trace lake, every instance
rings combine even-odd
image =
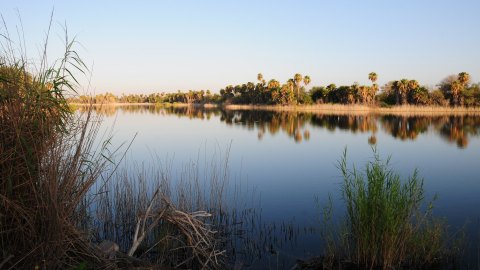
[[[208,166],[211,155],[222,158],[228,157],[230,182],[237,187],[242,186],[241,192],[250,208],[255,210],[255,221],[242,228],[251,234],[246,244],[245,237],[237,243],[237,263],[249,269],[271,268],[288,269],[298,260],[321,254],[322,248],[320,233],[319,209],[326,205],[328,196],[332,197],[336,216],[342,216],[344,210],[340,194],[341,174],[337,165],[346,147],[349,165],[361,169],[373,156],[372,147],[385,159],[391,156],[391,166],[406,179],[417,168],[424,181],[427,201],[436,195],[434,215],[447,218],[452,233],[465,227],[470,256],[476,256],[476,247],[480,241],[480,195],[480,117],[467,115],[437,116],[403,116],[360,114],[331,114],[245,110],[229,110],[187,107],[122,106],[118,107],[104,107],[98,110],[104,117],[103,127],[114,127],[113,145],[131,141],[135,137],[126,157],[127,162],[152,166],[168,166],[174,177],[180,175],[186,163],[199,167]],[[242,246],[248,251],[239,252]]]

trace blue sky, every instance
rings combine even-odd
[[[480,81],[480,15],[480,1],[407,0],[397,1],[350,0],[324,1],[227,1],[118,1],[21,1],[2,1],[1,12],[12,34],[19,23],[17,8],[21,16],[29,57],[37,56],[47,28],[51,11],[54,7],[54,23],[50,43],[52,54],[61,51],[62,24],[67,24],[70,35],[74,33],[83,46],[77,48],[88,65],[92,67],[91,90],[99,93],[107,91],[118,93],[148,93],[156,91],[165,91],[209,89],[216,92],[226,85],[255,81],[257,72],[262,72],[266,79],[275,78],[283,82],[297,72],[312,77],[312,85],[368,83],[367,76],[370,71],[377,72],[380,84],[402,78],[417,79],[421,84],[434,85],[448,75],[468,71],[475,82]]]

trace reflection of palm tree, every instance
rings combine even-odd
[[[310,131],[309,130],[305,130],[304,133],[304,135],[303,135],[306,141],[308,141],[310,138]]]
[[[295,142],[299,143],[300,142],[302,141],[302,136],[301,132],[297,130],[295,133],[294,138]]]
[[[377,139],[375,135],[374,134],[372,135],[368,138],[368,144],[371,145],[376,145],[377,141]]]
[[[308,126],[334,131],[338,129],[356,133],[370,134],[368,138],[368,144],[377,144],[377,126],[379,121],[384,132],[400,140],[414,140],[420,135],[432,130],[451,143],[456,143],[458,147],[464,148],[468,146],[469,136],[480,136],[480,118],[471,116],[433,117],[420,116],[408,117],[399,117],[390,115],[380,117],[372,115],[326,115],[309,113],[289,112],[243,111],[237,111],[199,108],[195,107],[171,107],[167,108],[153,106],[145,108],[152,113],[163,113],[184,116],[194,119],[202,119],[212,114],[219,116],[220,121],[228,125],[236,125],[252,131],[256,130],[258,138],[262,139],[266,133],[273,135],[281,131],[296,142],[307,141],[311,136]],[[133,106],[120,108],[139,114],[144,107]]]

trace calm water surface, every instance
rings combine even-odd
[[[215,152],[230,148],[229,154],[231,179],[255,190],[257,213],[261,213],[260,230],[272,231],[277,241],[261,241],[254,246],[259,249],[256,258],[251,258],[244,265],[253,268],[290,268],[297,258],[304,258],[321,253],[318,216],[317,198],[321,205],[325,203],[329,194],[333,197],[335,208],[341,215],[343,210],[339,192],[342,179],[336,165],[344,149],[348,148],[348,162],[361,168],[372,156],[372,145],[376,145],[381,157],[391,156],[391,164],[401,175],[407,177],[416,167],[424,180],[427,200],[437,194],[434,215],[447,218],[453,230],[466,226],[469,242],[479,244],[480,192],[480,117],[470,116],[401,117],[397,116],[351,115],[327,115],[323,114],[255,111],[224,111],[216,109],[164,108],[149,106],[128,107],[104,108],[100,110],[104,116],[104,126],[114,126],[114,144],[129,141],[136,136],[127,158],[138,163],[152,164],[153,155],[169,161],[174,172],[186,163]]]

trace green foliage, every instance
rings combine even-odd
[[[424,87],[417,87],[412,89],[409,93],[409,95],[408,99],[410,104],[418,105],[422,105],[426,106],[431,104],[431,99],[429,95],[429,90]]]
[[[376,98],[378,103],[383,107],[387,107],[392,106],[396,104],[396,99],[394,94],[395,93],[391,92],[384,91],[379,94],[378,94]]]
[[[74,75],[86,71],[85,66],[73,48],[75,41],[70,41],[66,31],[65,50],[61,58],[52,63],[47,63],[46,56],[47,44],[44,44],[44,51],[39,67],[32,67],[32,63],[39,62],[17,53],[23,51],[15,49],[5,25],[0,31],[0,192],[1,196],[0,213],[0,240],[2,257],[13,256],[16,260],[4,261],[6,268],[32,269],[41,262],[42,267],[57,269],[69,268],[84,260],[99,261],[84,235],[76,228],[87,191],[93,183],[102,167],[102,162],[95,159],[98,152],[86,150],[93,146],[95,128],[75,118],[66,99],[67,95],[76,94],[75,89],[78,82]]]
[[[312,87],[312,88],[309,92],[309,94],[311,98],[313,103],[327,103],[328,101],[328,90],[324,87]]]
[[[359,267],[369,269],[383,269],[418,268],[434,264],[438,258],[445,258],[445,226],[431,217],[432,203],[427,205],[426,210],[422,210],[424,206],[424,196],[423,181],[415,170],[411,176],[404,180],[390,168],[389,159],[382,161],[374,148],[374,155],[373,160],[367,163],[363,172],[358,171],[354,166],[351,171],[347,166],[347,154],[346,149],[338,166],[343,176],[342,197],[346,205],[345,232],[340,233],[345,237],[339,240],[341,247],[336,249],[337,255],[346,257]]]
[[[431,92],[430,93],[431,104],[433,105],[442,106],[448,106],[448,100],[445,99],[444,93],[440,90],[435,90]]]
[[[283,84],[274,79],[266,81],[260,72],[257,76],[257,83],[251,82],[235,85],[228,85],[217,93],[212,94],[209,90],[191,90],[184,92],[179,90],[175,93],[132,94],[117,96],[111,93],[99,94],[92,97],[80,96],[68,99],[69,102],[86,104],[91,103],[150,103],[154,104],[165,103],[204,104],[265,104],[280,105],[337,103],[342,104],[362,104],[369,105],[376,104],[382,107],[388,107],[396,105],[411,105],[426,106],[433,105],[437,106],[462,105],[469,107],[480,106],[480,92],[477,84],[472,84],[469,88],[470,75],[465,72],[450,76],[440,82],[438,90],[430,90],[420,84],[415,80],[405,79],[389,82],[382,87],[383,91],[378,94],[377,73],[371,72],[367,77],[372,81],[372,85],[360,85],[356,83],[349,86],[337,86],[333,83],[326,86],[314,86],[308,91],[304,88],[312,82],[309,76],[303,76],[297,73]]]
[[[464,101],[464,105],[468,107],[476,107],[480,106],[480,84],[474,84],[470,87],[466,88],[463,92]]]

